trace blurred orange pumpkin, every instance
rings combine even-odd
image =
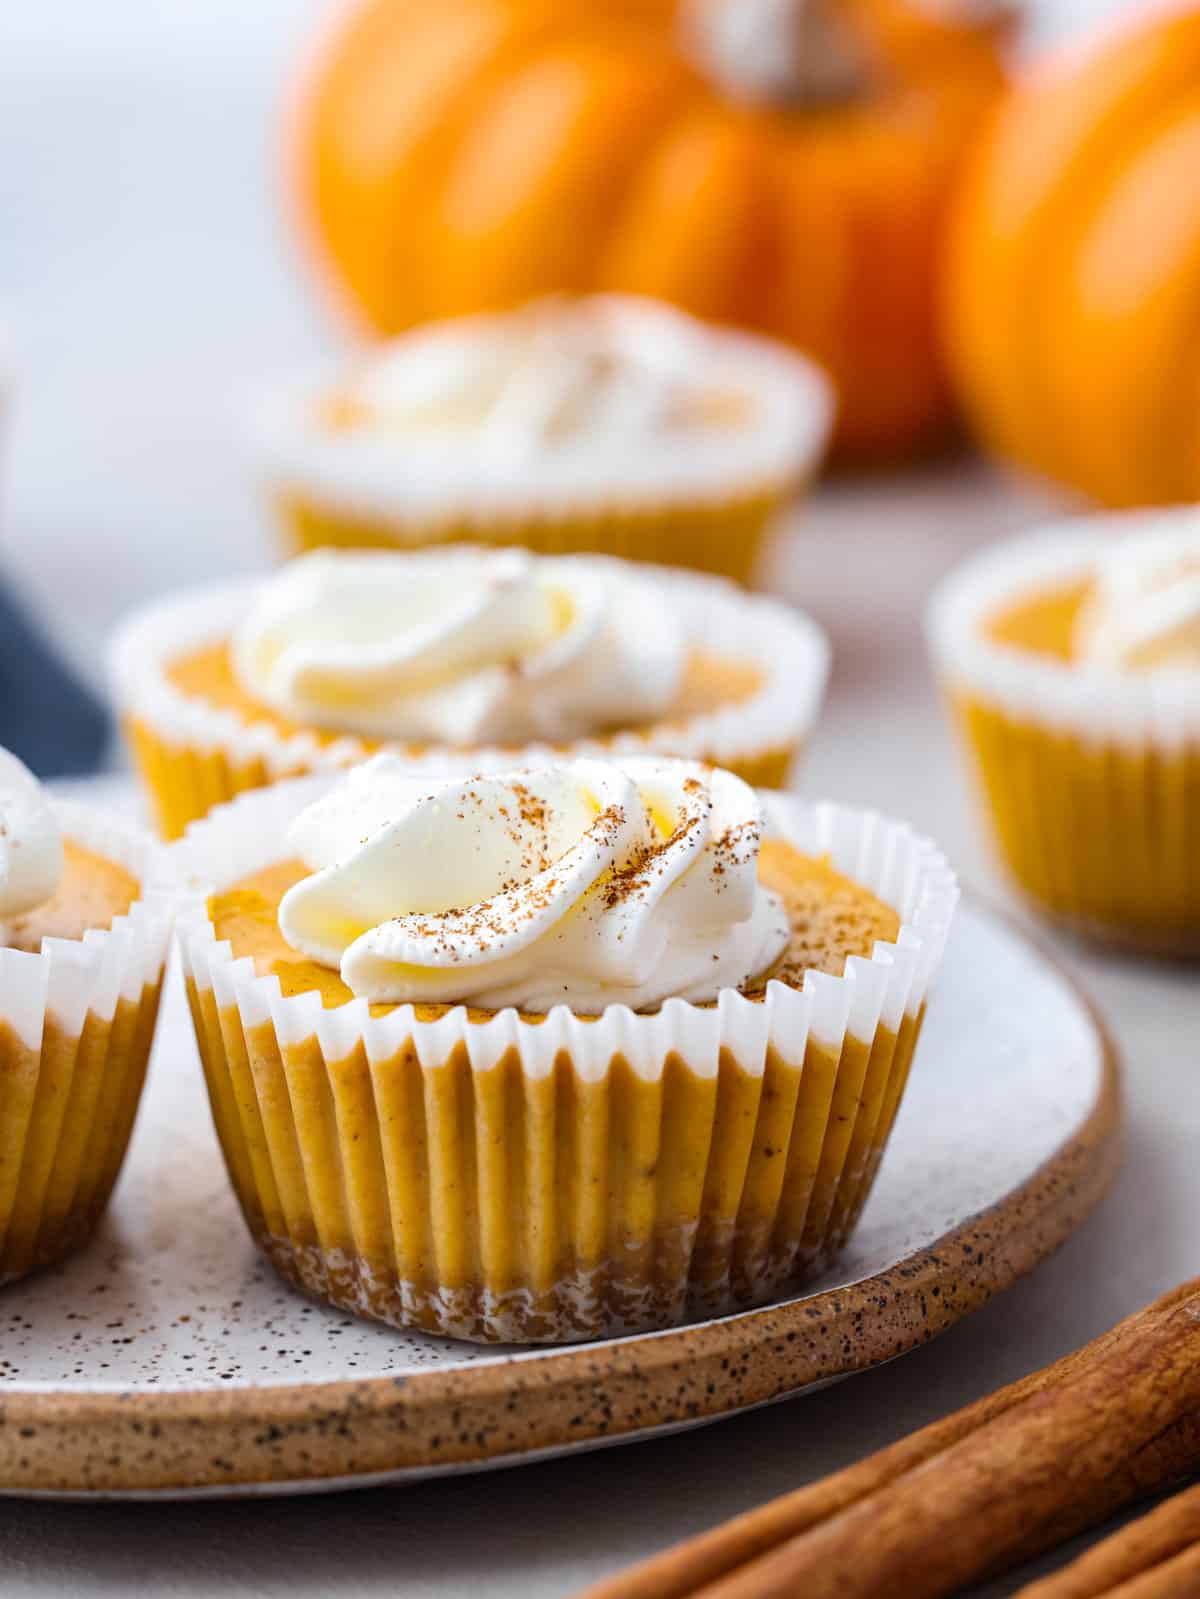
[[[953,416],[936,335],[934,279],[948,193],[971,130],[1002,87],[1000,7],[964,0],[832,0],[368,0],[352,10],[320,50],[300,96],[292,146],[302,209],[318,252],[371,327],[387,336],[423,319],[507,306],[548,291],[622,290],[660,296],[702,316],[764,330],[805,348],[832,372],[842,400],[838,444],[844,457],[895,458],[941,439]]]
[[[1189,4],[1140,9],[1135,20],[1090,42],[1085,51],[1049,60],[1013,91],[972,163],[952,225],[945,322],[952,366],[980,436],[999,454],[1113,507],[1200,500],[1200,4]]]

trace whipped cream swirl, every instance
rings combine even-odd
[[[299,559],[268,582],[232,641],[235,670],[245,690],[296,721],[373,738],[463,746],[561,742],[661,717],[675,700],[686,663],[686,640],[647,580],[624,574],[615,563],[575,558],[539,559],[519,550],[495,551],[458,547],[418,552],[341,553],[324,550]]]
[[[1178,526],[1162,532],[1128,535],[1097,560],[1094,590],[1077,619],[1075,645],[1080,661],[1125,671],[1200,670],[1200,514],[1185,513]]]
[[[630,316],[641,302],[599,296],[584,300],[547,299],[508,314],[448,325],[398,343],[392,352],[377,358],[354,387],[347,414],[352,421],[428,443],[437,436],[452,444],[469,434],[474,457],[511,464],[602,440],[615,447],[645,448],[648,435],[684,428],[735,422],[743,429],[755,408],[747,385],[717,390],[704,383],[702,357],[705,340],[700,325],[663,307],[643,319],[637,339],[630,336]]]
[[[40,783],[18,758],[0,746],[0,945],[5,941],[5,922],[35,909],[55,894],[63,874],[63,844],[58,824]]]
[[[616,1003],[643,1010],[674,996],[701,1003],[770,969],[788,942],[789,922],[781,903],[757,879],[763,815],[755,792],[733,774],[694,763],[642,757],[617,761],[576,760],[494,777],[438,781],[385,754],[357,768],[294,821],[288,842],[312,873],[287,892],[277,913],[282,933],[294,949],[339,972],[355,995],[377,1003],[468,1002],[494,1011],[510,1005],[540,1013],[559,1003],[589,1015]]]

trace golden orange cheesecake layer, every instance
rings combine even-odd
[[[120,1169],[139,1102],[156,1022],[162,974],[134,1000],[121,995],[110,1018],[88,1011],[80,1028],[68,1026],[51,1011],[45,1017],[40,1045],[31,1048],[6,1021],[0,1018],[0,1283],[61,1258],[89,1236],[105,1206]],[[127,915],[141,892],[141,882],[123,866],[69,840],[64,840],[64,873],[55,895],[35,910],[6,924],[3,946],[36,955],[45,937],[78,942],[88,931],[108,931],[116,919]]]
[[[183,694],[214,707],[232,711],[248,724],[265,723],[287,737],[306,730],[323,743],[331,743],[341,735],[335,730],[303,727],[254,697],[242,687],[235,672],[228,639],[188,653],[167,664],[166,679]],[[691,653],[675,704],[658,725],[669,729],[683,720],[750,700],[762,688],[763,674],[756,666],[696,650]],[[399,746],[403,754],[419,756],[430,746],[421,744]],[[362,738],[361,742],[369,751],[380,747],[379,741]],[[597,729],[598,740],[619,729]]]
[[[565,1050],[545,1074],[531,1075],[514,1046],[492,1067],[476,1070],[461,1042],[436,1066],[421,1062],[411,1041],[384,1059],[370,1058],[361,1042],[344,1055],[330,1055],[317,1036],[282,1043],[271,1018],[247,1025],[237,1004],[218,1006],[214,989],[188,984],[216,1122],[232,1179],[253,1236],[285,1277],[334,1304],[393,1323],[479,1339],[551,1340],[672,1324],[684,1316],[762,1301],[817,1268],[841,1248],[865,1202],[899,1104],[920,1026],[921,1012],[832,1046],[811,1035],[798,1062],[770,1050],[761,1071],[749,1070],[724,1050],[716,1071],[697,1069],[677,1050],[650,1079],[617,1054],[600,1078],[583,1075]],[[896,911],[821,860],[774,839],[761,848],[760,875],[787,903],[792,938],[776,967],[746,991],[761,998],[767,975],[799,987],[807,969],[840,975],[849,956],[870,956],[877,940],[894,940],[901,924]],[[290,995],[315,992],[328,1012],[353,999],[337,973],[303,959],[282,940],[276,918],[280,898],[304,869],[286,862],[250,874],[209,899],[211,931]],[[417,1005],[417,1020],[435,1020],[450,1007]],[[492,1013],[473,1009],[469,1018],[483,1026]]]
[[[1079,581],[1029,593],[996,608],[985,620],[985,632],[992,643],[1066,662],[1077,660],[1076,625],[1082,609],[1093,593],[1093,584],[1087,581]]]
[[[0,938],[6,947],[37,953],[44,937],[79,941],[89,929],[109,930],[117,917],[125,915],[140,893],[140,881],[124,867],[65,838],[63,878],[54,896],[36,909],[5,924]]]

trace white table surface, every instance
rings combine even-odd
[[[7,307],[17,398],[7,457],[0,553],[74,659],[95,673],[105,632],[129,601],[207,571],[255,568],[266,560],[268,540],[226,424],[229,398],[244,380],[327,346],[332,333],[317,320],[275,213],[269,121],[280,71],[317,0],[172,0],[44,0],[37,8],[0,7],[0,302]],[[129,1506],[0,1502],[0,1591],[13,1599],[82,1594],[364,1596],[404,1594],[405,1599],[562,1599],[585,1580],[838,1466],[1076,1346],[1198,1268],[1194,1220],[1200,1212],[1200,984],[1195,973],[1064,950],[1108,1017],[1126,1058],[1129,1150],[1120,1186],[1084,1230],[1031,1278],[924,1351],[825,1393],[676,1437],[521,1470],[337,1497],[257,1503]],[[967,465],[900,480],[829,488],[777,551],[773,579],[830,627],[838,654],[830,703],[803,779],[808,792],[885,805],[935,834],[972,881],[1001,896],[974,826],[923,660],[916,614],[932,580],[971,547],[1037,517],[1045,503]]]

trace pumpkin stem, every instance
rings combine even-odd
[[[846,17],[844,0],[690,0],[683,11],[686,45],[693,60],[729,94],[752,102],[800,106],[838,103],[854,98],[867,87],[872,75],[865,44]]]

